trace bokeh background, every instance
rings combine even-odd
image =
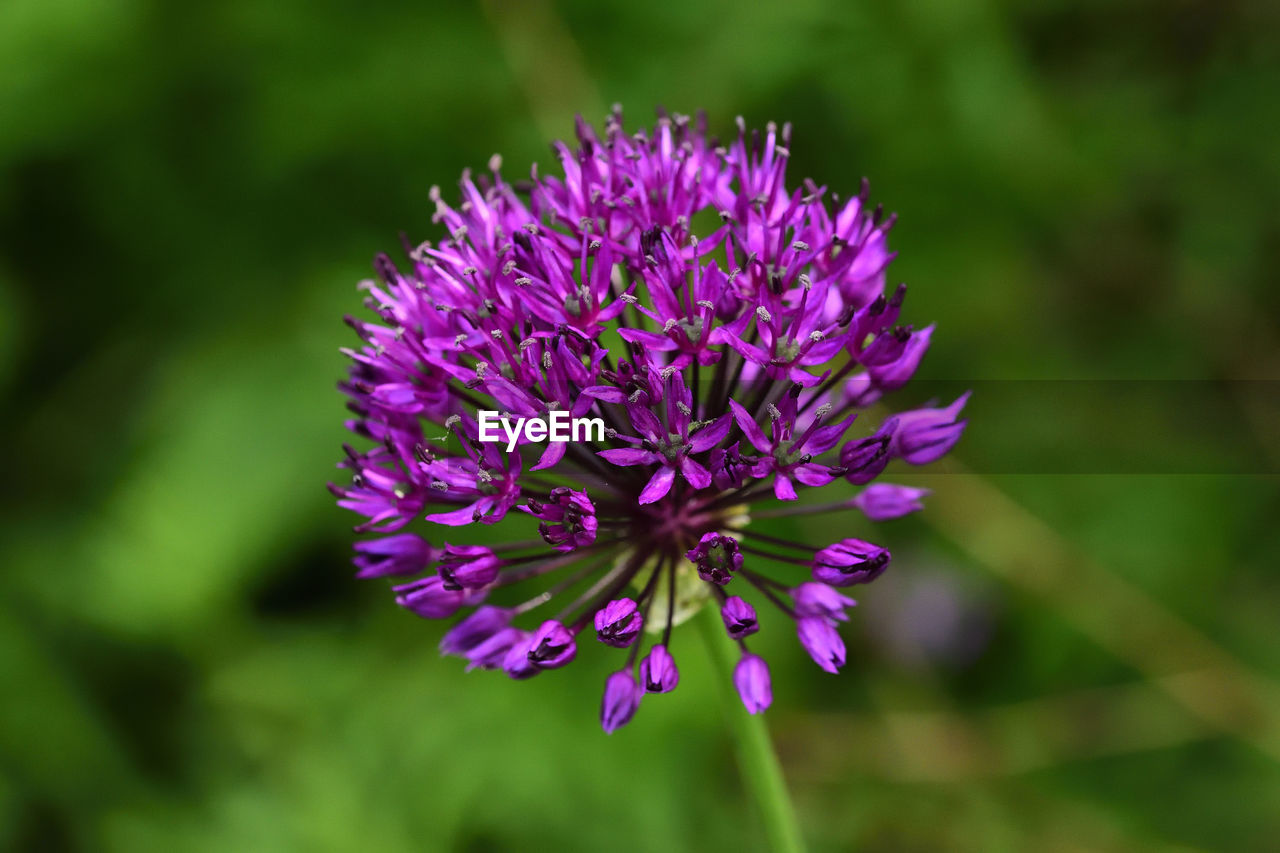
[[[869,175],[874,199],[899,212],[892,277],[911,284],[909,319],[940,324],[921,379],[974,386],[970,430],[951,463],[886,479],[935,488],[927,511],[875,532],[895,553],[894,569],[859,597],[846,673],[834,679],[812,666],[782,623],[762,634],[778,697],[768,716],[814,850],[1275,850],[1280,843],[1280,561],[1277,406],[1280,233],[1280,13],[1265,0],[788,2],[398,3],[116,0],[5,0],[0,5],[0,384],[5,482],[0,534],[0,847],[16,850],[762,850],[759,822],[739,780],[697,632],[676,635],[684,681],[675,695],[647,701],[631,727],[605,738],[594,719],[609,656],[586,653],[572,668],[520,685],[436,657],[440,628],[394,608],[384,586],[351,579],[349,518],[323,488],[340,454],[344,325],[374,252],[430,236],[428,190],[501,151],[512,175],[526,162],[551,163],[546,142],[621,101],[632,123],[650,121],[655,105],[708,112],[713,128],[730,134],[734,115],[794,122],[794,172],[849,191]],[[817,541],[836,532],[812,522],[785,531]]]

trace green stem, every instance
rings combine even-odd
[[[780,853],[804,853],[804,844],[779,761],[762,715],[750,715],[738,699],[732,681],[735,659],[733,643],[726,633],[717,608],[712,604],[707,604],[699,616],[699,624],[718,683],[726,720],[729,724],[744,785],[749,789],[757,802],[771,849]]]

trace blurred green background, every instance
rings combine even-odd
[[[900,213],[892,278],[910,282],[909,320],[940,325],[921,377],[962,382],[1157,379],[1192,392],[1140,448],[1167,462],[1112,475],[1087,459],[1133,449],[1116,436],[1146,410],[1086,406],[1066,425],[973,402],[971,428],[952,463],[887,479],[936,489],[925,514],[884,525],[874,536],[895,551],[895,569],[864,592],[848,632],[851,664],[838,679],[818,671],[776,619],[759,643],[774,664],[776,701],[768,716],[814,850],[1275,850],[1280,843],[1280,561],[1277,406],[1280,233],[1280,11],[1262,0],[845,3],[539,2],[475,4],[116,0],[3,0],[0,4],[0,388],[7,488],[0,530],[0,847],[16,850],[762,850],[759,821],[740,783],[697,632],[676,633],[683,683],[610,738],[597,730],[598,692],[613,659],[593,649],[569,669],[519,685],[436,657],[440,628],[394,608],[384,586],[351,579],[349,524],[323,487],[340,455],[344,325],[374,252],[430,236],[428,189],[502,151],[509,176],[550,161],[546,141],[621,101],[634,127],[659,104],[686,113],[703,107],[725,135],[735,115],[795,123],[793,172],[849,192],[867,174],[875,200]],[[1195,382],[1225,387],[1227,434],[1183,440],[1175,426],[1195,414]],[[1042,445],[1087,460],[1078,474],[998,466],[1002,447]],[[829,541],[833,531],[811,522],[789,533]],[[1190,452],[1207,462],[1175,474]]]

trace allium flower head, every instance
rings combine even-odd
[[[394,601],[425,619],[463,616],[441,641],[441,651],[520,680],[570,664],[586,629],[594,651],[626,656],[607,681],[600,714],[606,732],[628,723],[646,694],[672,692],[680,682],[671,628],[710,600],[742,652],[732,679],[748,711],[761,712],[773,701],[768,665],[747,644],[761,626],[749,597],[793,620],[799,642],[821,668],[834,673],[847,659],[837,628],[854,602],[835,589],[872,581],[889,566],[889,550],[848,536],[815,546],[765,535],[751,516],[826,511],[884,521],[920,509],[924,491],[877,484],[814,502],[809,496],[871,483],[895,457],[913,465],[935,461],[959,441],[965,396],[953,403],[874,419],[864,411],[907,383],[927,351],[935,327],[901,325],[906,287],[885,290],[892,217],[869,205],[867,185],[845,199],[808,178],[789,185],[790,127],[739,132],[725,144],[708,135],[704,119],[662,115],[652,129],[628,133],[616,108],[599,131],[579,120],[576,146],[553,146],[560,167],[508,182],[496,156],[482,174],[464,173],[455,203],[434,189],[436,237],[406,248],[402,262],[381,254],[363,288],[373,320],[347,318],[359,339],[343,389],[362,448],[346,447],[347,484],[331,486],[341,506],[360,515],[355,562],[360,578],[395,577]],[[601,431],[563,442],[520,428],[495,442],[483,412],[500,413],[505,429],[526,419],[599,419]]]

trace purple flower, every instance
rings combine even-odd
[[[353,561],[359,570],[356,577],[363,578],[413,574],[420,572],[429,564],[439,558],[440,553],[418,534],[404,533],[355,543],[355,549],[359,555]]]
[[[950,451],[959,440],[967,423],[958,417],[968,400],[969,394],[965,393],[950,405],[943,408],[926,408],[905,412],[898,416],[899,426],[891,446],[891,453],[914,465],[928,464],[940,458]]]
[[[613,672],[606,680],[600,715],[601,725],[606,734],[610,734],[628,723],[633,717],[638,708],[644,692],[629,669]]]
[[[875,479],[886,467],[891,457],[892,440],[899,422],[895,419],[889,419],[871,436],[846,443],[840,451],[840,462],[847,480],[856,485],[863,485]]]
[[[458,546],[446,544],[438,570],[439,575],[446,589],[479,589],[491,583],[497,578],[500,561],[491,549],[483,546]]]
[[[466,593],[459,588],[446,587],[444,582],[439,576],[431,576],[392,587],[396,595],[396,603],[424,618],[437,619],[450,617],[461,608],[466,600]]]
[[[665,693],[673,691],[679,682],[679,673],[674,660],[665,645],[659,644],[652,647],[649,653],[641,660],[639,668],[641,683],[647,693]]]
[[[815,580],[838,587],[871,582],[887,568],[891,558],[890,552],[885,548],[859,539],[849,538],[820,550],[813,556],[812,573]]]
[[[611,732],[631,719],[643,691],[667,692],[679,681],[671,649],[674,623],[705,600],[720,599],[725,628],[744,650],[732,680],[750,712],[761,712],[772,701],[768,666],[746,648],[759,626],[755,608],[769,602],[794,622],[804,645],[825,669],[845,661],[836,628],[853,602],[833,589],[871,581],[888,566],[889,550],[857,539],[815,544],[762,532],[751,519],[857,509],[877,521],[920,509],[921,490],[872,484],[892,458],[919,465],[936,460],[960,439],[966,395],[947,407],[890,414],[870,437],[849,432],[871,404],[892,408],[892,394],[914,376],[935,332],[903,317],[905,286],[889,287],[891,217],[870,202],[867,184],[839,198],[816,181],[789,182],[791,127],[772,125],[719,139],[701,118],[662,114],[651,128],[626,130],[617,110],[598,129],[579,120],[574,141],[553,146],[558,165],[513,185],[495,157],[484,170],[464,173],[455,196],[432,190],[434,232],[396,258],[380,253],[361,289],[365,314],[346,321],[356,336],[344,382],[353,442],[342,449],[342,482],[329,485],[340,506],[355,513],[355,564],[359,578],[393,578],[395,602],[422,617],[440,619],[463,613],[439,646],[474,669],[500,669],[519,680],[571,662],[580,631],[593,629],[605,647],[627,648],[627,665],[607,680],[600,721]],[[811,564],[814,581],[790,587],[781,572]],[[640,658],[640,633],[649,621],[662,640]],[[798,502],[801,491],[825,490],[832,499]],[[575,432],[563,442],[554,425],[568,421]],[[841,479],[866,488],[850,501]],[[733,579],[738,596],[720,590]]]
[[[885,483],[870,485],[852,500],[852,504],[860,510],[872,521],[882,521],[894,519],[924,509],[921,499],[931,492],[926,489],[918,489]]]
[[[545,503],[531,498],[527,507],[518,508],[544,521],[539,527],[539,532],[543,539],[557,551],[567,552],[590,545],[595,541],[598,526],[594,506],[585,493],[564,487],[555,487],[549,492],[550,501]]]
[[[827,584],[812,582],[806,582],[791,590],[795,614],[799,617],[817,617],[837,622],[848,621],[845,609],[856,605],[856,601],[843,595]]]
[[[517,632],[502,658],[501,667],[509,677],[515,680],[524,680],[539,674],[542,670],[531,658],[533,647],[533,635],[528,632]]]
[[[730,596],[724,600],[721,610],[721,616],[728,633],[733,639],[742,639],[757,632],[759,628],[756,612],[752,606],[739,596]]]
[[[611,601],[594,614],[594,623],[598,638],[602,643],[617,648],[625,648],[634,643],[643,626],[643,618],[639,612],[636,602],[628,597]]]
[[[480,607],[459,622],[444,635],[439,647],[442,654],[459,656],[470,658],[472,652],[491,638],[495,634],[508,629],[514,615],[510,609],[486,605]]]
[[[834,674],[845,664],[845,645],[829,620],[819,617],[804,617],[797,620],[797,634],[803,646],[813,660],[824,670]]]
[[[727,584],[732,578],[733,573],[741,569],[744,559],[735,538],[715,532],[707,532],[701,538],[697,546],[687,552],[686,557],[697,569],[699,577],[705,581],[721,586]]]
[[[549,620],[542,623],[532,635],[528,643],[527,657],[529,662],[540,669],[551,669],[561,667],[573,660],[576,654],[576,643],[572,632],[556,620]]]
[[[768,665],[761,657],[747,653],[742,656],[734,670],[734,684],[745,707],[752,714],[760,713],[767,709],[772,702],[772,689]]]

